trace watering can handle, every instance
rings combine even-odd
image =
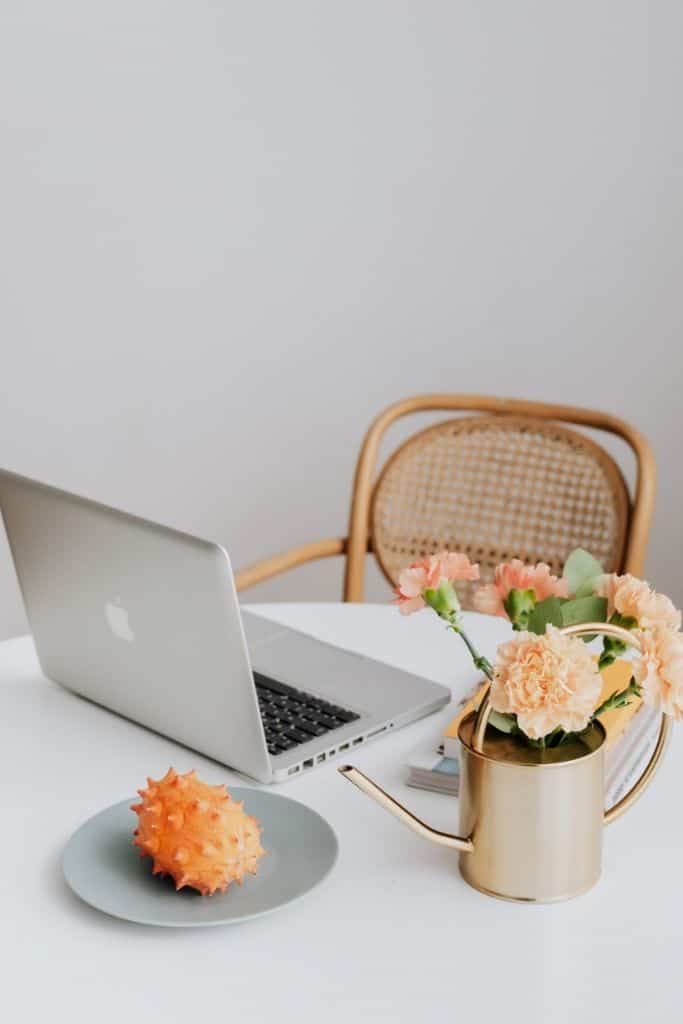
[[[660,763],[670,735],[671,721],[667,715],[662,714],[660,729],[654,749],[648,763],[638,779],[625,795],[604,814],[604,823],[609,824],[621,815],[638,799],[652,779]],[[582,623],[563,628],[561,632],[568,636],[583,636],[595,634],[612,637],[640,650],[639,641],[633,633],[619,626],[608,623]],[[473,747],[475,751],[482,752],[484,736],[492,708],[490,702],[490,687],[488,687],[479,706],[474,724]]]

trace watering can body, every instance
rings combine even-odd
[[[493,737],[480,753],[472,747],[474,716],[468,716],[460,726],[461,766],[458,832],[471,838],[472,850],[459,852],[460,872],[469,884],[485,893],[512,900],[549,902],[568,898],[591,888],[600,878],[602,857],[605,732],[600,724],[593,727],[585,738],[585,749],[571,752],[574,756],[543,762],[531,758],[526,763],[502,755],[514,752],[509,736]]]
[[[663,714],[657,742],[644,772],[624,797],[605,814],[604,808],[604,776],[605,732],[598,720],[557,747],[542,749],[527,745],[521,738],[486,728],[491,710],[488,693],[477,711],[463,720],[459,729],[460,752],[459,835],[433,830],[351,765],[338,770],[365,793],[415,831],[434,842],[458,851],[461,875],[471,886],[491,896],[523,902],[551,902],[575,896],[594,886],[601,874],[603,828],[627,809],[643,792],[660,762],[669,736],[670,720]],[[565,628],[564,633],[578,635],[604,633],[635,646],[638,642],[626,631],[610,624],[590,623]]]

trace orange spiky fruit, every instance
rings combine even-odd
[[[203,894],[225,891],[232,881],[237,881],[241,885],[246,873],[256,874],[257,864],[265,852],[260,844],[261,826],[243,810],[243,803],[232,800],[224,785],[210,786],[199,779],[195,770],[181,776],[171,768],[159,782],[148,777],[147,788],[138,790],[142,803],[130,806],[139,817],[133,840],[141,855],[153,857],[153,874],[172,876],[178,890],[186,886],[193,887]]]

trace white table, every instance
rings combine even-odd
[[[208,781],[245,782],[232,772],[65,692],[41,676],[30,637],[0,644],[0,829],[0,1020],[148,1024],[176,1022],[321,1022],[430,1022],[477,1018],[505,1022],[677,1022],[683,1010],[683,980],[678,973],[682,932],[683,805],[675,784],[683,766],[683,747],[676,736],[657,780],[639,806],[607,830],[603,880],[591,893],[565,904],[529,907],[490,899],[468,888],[459,877],[455,854],[416,837],[340,777],[333,762],[294,779],[279,791],[317,808],[334,826],[342,846],[338,866],[324,885],[303,900],[272,915],[237,927],[199,930],[165,930],[129,925],[93,911],[70,893],[61,877],[60,853],[71,832],[95,811],[133,794],[147,774],[160,775],[171,763],[180,771],[195,766]],[[269,605],[253,609],[315,635],[464,689],[476,679],[458,641],[427,613],[403,619],[391,607],[347,605]],[[437,826],[454,828],[457,810],[453,798],[411,790],[403,784],[405,758],[421,740],[438,734],[443,713],[353,752],[353,761]],[[489,653],[508,627],[500,621],[470,615],[470,630]]]

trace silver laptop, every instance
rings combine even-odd
[[[49,678],[80,695],[263,782],[282,781],[445,706],[451,695],[445,687],[321,642],[252,613],[240,611],[229,558],[223,547],[2,470],[0,470],[0,506],[42,670]]]

